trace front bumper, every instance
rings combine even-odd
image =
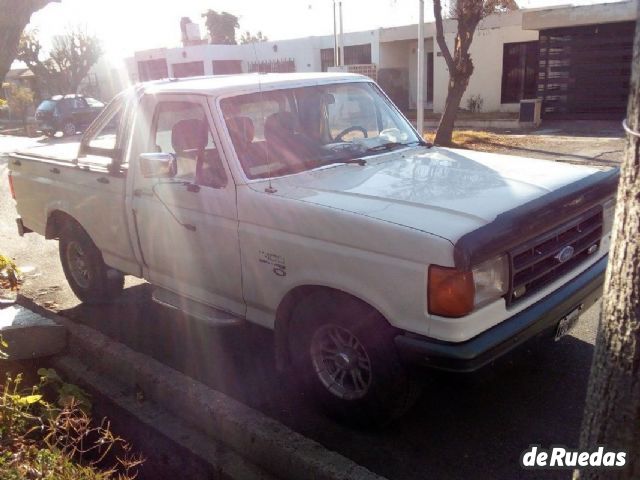
[[[471,339],[460,343],[445,342],[410,333],[400,334],[394,340],[402,359],[409,364],[431,367],[446,370],[463,372],[476,370],[501,356],[535,336],[556,326],[561,319],[580,305],[584,311],[594,304],[602,294],[604,279],[608,258],[605,256],[583,272],[563,286],[519,313]]]

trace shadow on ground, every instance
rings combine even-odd
[[[560,342],[542,339],[475,374],[451,374],[427,372],[428,388],[416,407],[408,415],[386,430],[377,432],[357,431],[336,424],[311,407],[287,376],[277,373],[274,364],[271,332],[252,325],[223,329],[211,327],[154,304],[150,298],[151,288],[147,283],[126,289],[124,295],[116,303],[100,307],[81,305],[59,313],[69,318],[97,329],[108,336],[152,357],[277,419],[299,432],[391,479],[458,478],[515,479],[570,478],[570,472],[524,472],[519,467],[520,454],[531,444],[576,446],[593,346],[570,336]]]

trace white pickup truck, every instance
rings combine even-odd
[[[365,422],[383,423],[405,411],[416,394],[416,365],[464,372],[477,369],[534,336],[549,332],[559,338],[600,295],[606,266],[618,171],[430,146],[370,78],[345,74],[253,74],[163,81],[137,86],[115,97],[77,144],[40,147],[10,155],[10,184],[17,203],[19,234],[32,231],[59,241],[61,263],[72,290],[85,302],[107,302],[122,291],[124,274],[142,277],[155,286],[154,300],[216,325],[234,325],[248,321],[274,330],[277,366],[292,373],[332,413]]]

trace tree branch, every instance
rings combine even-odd
[[[448,46],[446,43],[444,35],[443,22],[441,10],[442,10],[441,4],[441,0],[433,0],[434,6],[434,12],[436,27],[436,40],[445,60],[450,72],[454,72],[453,71],[455,67],[454,61]]]

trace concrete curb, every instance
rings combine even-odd
[[[311,478],[317,480],[385,480],[340,454],[328,450],[318,443],[291,430],[282,424],[239,402],[218,391],[214,390],[147,356],[134,351],[93,329],[76,323],[46,310],[27,299],[21,299],[20,303],[66,327],[68,331],[68,354],[78,359],[82,365],[91,365],[91,370],[123,385],[132,396],[137,391],[168,412],[180,418],[188,424],[232,449],[253,464],[278,478],[296,480]]]
[[[62,372],[68,381],[81,385],[89,385],[91,393],[108,398],[110,403],[122,409],[154,431],[169,439],[171,443],[183,448],[202,461],[203,465],[196,465],[186,460],[190,464],[187,471],[182,470],[182,476],[186,476],[186,471],[193,478],[214,478],[222,480],[277,480],[277,478],[264,471],[239,454],[203,433],[188,426],[182,420],[171,414],[164,411],[152,402],[140,402],[127,392],[123,392],[122,386],[94,372],[74,357],[64,355],[53,358],[53,367]],[[186,462],[181,458],[177,458],[177,462]]]
[[[0,335],[8,345],[6,352],[10,361],[25,360],[53,355],[63,351],[66,345],[66,329],[50,319],[17,305],[4,305],[0,309]]]

